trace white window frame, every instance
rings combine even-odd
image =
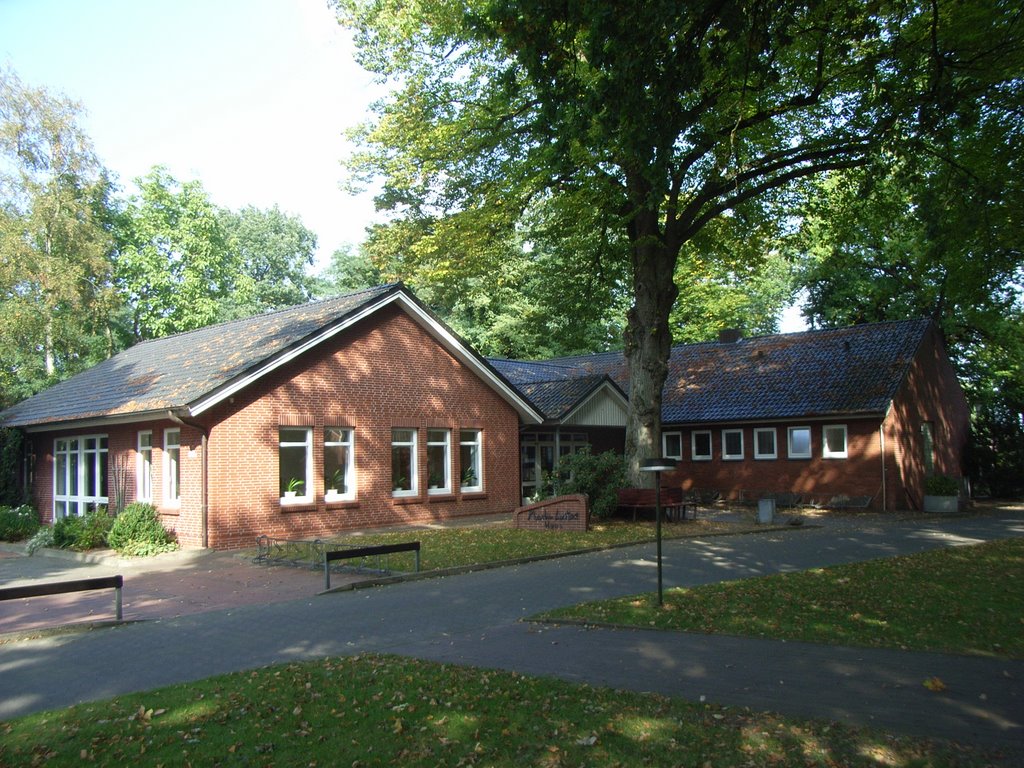
[[[754,455],[755,460],[764,460],[777,459],[778,455],[777,431],[775,427],[769,428],[757,428],[753,429]],[[771,452],[762,452],[760,449],[759,436],[765,434],[771,434],[772,448]]]
[[[691,459],[694,461],[711,461],[713,457],[713,439],[711,430],[693,430],[691,433]],[[696,441],[698,435],[706,435],[708,440],[708,451],[706,454],[702,453],[698,453]]]
[[[162,505],[168,507],[179,507],[181,502],[181,449],[180,428],[170,428],[163,431],[162,469]],[[176,460],[172,456],[172,452],[176,452]]]
[[[848,458],[848,434],[847,425],[843,424],[831,424],[822,426],[822,457],[826,459],[844,459]],[[834,451],[830,449],[828,437],[829,430],[841,430],[842,436],[842,450]]]
[[[313,501],[312,441],[312,428],[303,426],[279,425],[278,432],[278,468],[280,499],[281,505],[300,504],[307,504]],[[280,448],[297,448],[299,447],[305,448],[305,475],[302,479],[302,494],[296,491],[294,496],[287,496],[285,491],[280,490],[283,479],[280,475]],[[304,441],[283,440],[281,433],[285,430],[300,431],[304,432]]]
[[[109,464],[101,461],[101,457],[109,457],[106,434],[95,434],[54,439],[53,508],[54,520],[68,516],[82,516],[91,508],[109,504],[105,492],[102,467],[106,466],[109,474]],[[87,494],[88,480],[87,475],[91,472],[93,476],[92,480],[98,492],[92,495]],[[58,474],[63,471],[65,493],[59,493]],[[87,450],[86,441],[95,440],[95,447]]]
[[[479,429],[460,429],[460,465],[459,469],[460,489],[462,493],[473,493],[482,492],[484,487],[483,468],[483,431]],[[462,460],[464,448],[475,448],[475,451],[471,451],[472,460],[470,467],[465,467]],[[471,469],[476,480],[475,484],[464,484],[467,469]],[[473,435],[472,439],[466,439],[466,435]]]
[[[681,461],[683,449],[682,433],[678,431],[662,432],[662,457],[670,458]],[[670,437],[675,439],[678,443],[678,450],[674,452],[670,452],[668,442]]]
[[[391,438],[391,470],[392,494],[393,498],[413,497],[418,495],[418,459],[417,450],[418,432],[416,428],[406,427],[393,427]],[[395,458],[395,448],[408,447],[410,452],[409,485],[409,489],[397,489],[394,484]],[[409,433],[411,438],[407,441],[395,439],[398,432]]]
[[[136,490],[136,500],[149,503],[153,501],[153,489],[152,485],[153,477],[153,435],[152,430],[144,430],[137,433]],[[148,444],[144,444],[144,438]]]
[[[331,426],[324,429],[324,458],[325,462],[324,473],[324,492],[326,501],[337,501],[354,500],[356,495],[355,450],[355,428]],[[332,447],[342,447],[347,448],[345,465],[342,469],[344,480],[345,492],[338,492],[333,488],[327,487],[330,479],[327,477],[326,466],[327,449]],[[329,440],[330,432],[341,432],[343,437],[339,440]]]
[[[813,457],[812,431],[810,426],[793,426],[787,428],[787,456],[791,459],[809,459]],[[806,452],[795,452],[793,446],[793,434],[798,431],[805,431],[807,434],[808,447]]]
[[[451,493],[451,430],[440,428],[428,428],[427,433],[427,451],[428,495],[442,495]],[[442,448],[442,485],[435,487],[431,487],[431,449]],[[440,434],[441,439],[437,439]]]
[[[725,461],[742,461],[745,457],[744,432],[742,428],[739,429],[731,428],[721,430],[722,450],[722,459]],[[739,453],[730,453],[728,450],[728,437],[739,434]]]

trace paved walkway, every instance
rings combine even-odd
[[[638,630],[604,630],[538,625],[520,620],[537,612],[583,600],[652,591],[656,582],[652,544],[450,577],[413,581],[386,587],[203,612],[95,631],[0,644],[0,719],[272,663],[375,651],[563,677],[572,680],[775,711],[1005,748],[1008,764],[1024,764],[1024,662]],[[913,522],[873,518],[858,527],[827,527],[750,535],[664,542],[665,586],[692,585],[751,575],[808,568],[1024,534],[1024,515],[1012,514]],[[949,686],[942,694],[929,691],[921,683],[937,675]]]

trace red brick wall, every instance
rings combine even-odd
[[[518,505],[518,416],[511,406],[447,352],[400,309],[388,308],[280,369],[217,408],[205,420],[212,425],[209,442],[210,482],[209,545],[218,548],[252,546],[261,533],[280,538],[322,537],[348,529],[511,511]],[[312,503],[305,505],[282,504],[279,497],[278,429],[287,425],[312,427],[314,490]],[[354,501],[325,503],[323,489],[323,428],[333,426],[354,428],[357,497]],[[418,434],[419,495],[395,500],[391,494],[391,428],[415,428]],[[453,493],[442,497],[428,496],[426,489],[426,431],[429,427],[452,430]],[[458,487],[459,428],[483,430],[483,493],[464,494]],[[182,541],[198,544],[190,535]]]
[[[719,425],[710,428],[712,440],[712,457],[710,461],[692,459],[691,428],[665,427],[665,432],[682,432],[683,456],[676,470],[666,476],[665,484],[677,484],[685,490],[718,491],[726,500],[755,499],[760,492],[796,492],[815,497],[828,497],[840,494],[851,496],[873,496],[873,507],[881,504],[881,459],[877,419],[857,420],[831,419],[825,421],[800,420],[795,422]],[[847,458],[822,458],[823,426],[845,424],[847,428]],[[788,458],[787,429],[791,427],[810,427],[811,441],[811,458]],[[754,459],[754,429],[763,427],[775,427],[777,459]],[[723,460],[723,429],[743,429],[744,460]]]
[[[935,473],[959,477],[963,475],[963,460],[970,429],[969,408],[962,389],[947,356],[938,331],[933,327],[925,337],[906,378],[896,396],[886,421],[887,441],[892,451],[890,487],[897,508],[920,509],[925,475],[923,439],[921,427],[924,422],[933,423]]]

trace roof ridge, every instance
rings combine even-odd
[[[249,322],[256,318],[265,318],[284,313],[296,311],[316,305],[344,299],[350,299],[364,293],[380,292],[380,294],[401,284],[396,282],[367,287],[343,294],[315,299],[299,304],[279,308],[256,314],[210,324],[186,331],[182,331],[149,339],[144,339],[132,345],[128,349],[166,340],[173,339],[216,328],[224,328],[241,323]]]

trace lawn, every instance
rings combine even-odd
[[[848,728],[834,723],[801,721],[745,711],[505,673],[450,666],[390,656],[362,656],[276,666],[34,715],[0,724],[0,764],[12,766],[148,765],[201,766],[609,766],[667,765],[686,766],[970,766],[991,764],[983,754],[966,749]]]
[[[439,570],[553,555],[567,552],[603,548],[653,540],[656,534],[653,522],[595,521],[587,532],[521,530],[507,525],[491,525],[412,530],[351,536],[328,540],[325,545],[328,549],[339,546],[367,546],[373,544],[389,544],[419,540],[421,544],[421,569],[427,571]],[[768,530],[767,526],[697,520],[663,525],[663,539],[693,537],[718,533],[734,533],[749,530]],[[387,566],[394,571],[413,571],[415,557],[409,553],[388,556]]]
[[[659,607],[653,594],[583,604],[545,614],[542,618],[556,621],[565,619],[676,630],[781,638],[814,642],[1024,658],[1024,538],[948,548],[913,555],[688,588],[665,590],[663,606]]]

